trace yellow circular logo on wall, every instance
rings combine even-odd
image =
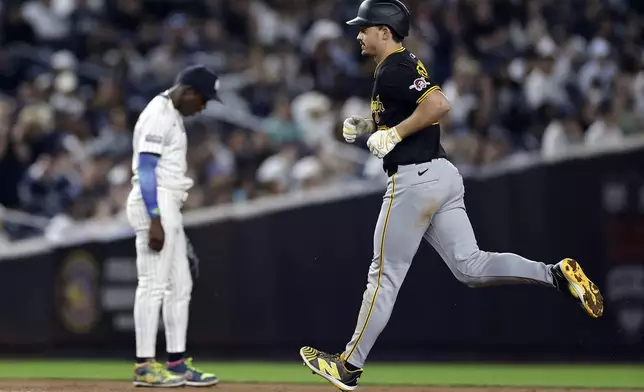
[[[68,331],[79,334],[89,333],[95,327],[99,320],[101,312],[99,298],[98,266],[96,261],[90,253],[83,251],[73,251],[64,260],[59,271],[57,290],[57,306],[59,315],[63,324]]]

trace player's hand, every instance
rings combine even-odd
[[[343,136],[348,143],[352,143],[355,142],[356,138],[361,135],[367,133],[372,133],[375,129],[375,124],[373,120],[354,115],[346,119],[343,124]]]
[[[149,229],[148,235],[149,239],[148,244],[149,248],[154,251],[159,252],[162,250],[164,244],[165,236],[164,230],[161,221],[161,217],[156,217],[151,219],[151,223]]]
[[[382,158],[388,154],[402,139],[395,127],[384,130],[380,130],[372,134],[367,141],[367,145],[370,151],[378,158]]]

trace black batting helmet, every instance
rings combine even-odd
[[[359,7],[357,17],[345,23],[349,25],[366,26],[387,25],[400,36],[405,37],[409,35],[410,25],[410,13],[406,6],[399,0],[364,0]]]

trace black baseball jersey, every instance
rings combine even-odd
[[[414,55],[403,47],[389,55],[379,63],[374,73],[375,80],[371,100],[371,108],[372,116],[378,130],[388,129],[397,125],[411,115],[419,104],[432,92],[441,89],[430,80],[424,64]],[[409,136],[396,145],[383,159],[383,166],[386,170],[395,166],[427,162],[440,157],[446,157],[446,153],[440,143],[440,126],[438,122]]]

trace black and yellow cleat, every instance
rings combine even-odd
[[[358,385],[358,380],[364,370],[360,369],[352,371],[347,369],[340,355],[336,354],[334,355],[322,352],[310,347],[302,347],[300,350],[300,355],[304,361],[304,365],[308,367],[312,372],[324,378],[342,391],[352,391],[356,389]]]
[[[591,317],[598,318],[602,316],[604,308],[603,297],[598,287],[586,276],[578,262],[569,258],[565,258],[555,265],[552,269],[553,276],[555,280],[555,285],[562,291],[567,292],[579,301],[581,305]]]

